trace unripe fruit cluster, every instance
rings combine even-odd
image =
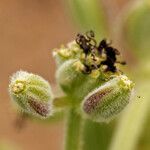
[[[108,56],[104,58],[97,52],[93,53],[93,51],[96,46],[87,53],[81,46],[88,46],[92,43],[85,43],[88,45],[79,45],[74,41],[67,45],[67,47],[62,46],[60,49],[55,49],[54,54],[55,59],[57,64],[56,79],[58,84],[69,99],[72,107],[74,107],[83,117],[87,117],[94,121],[101,122],[106,122],[112,119],[118,114],[126,107],[130,100],[131,95],[133,90],[133,82],[129,80],[127,76],[122,74],[117,69],[115,72],[106,70],[103,65],[101,67],[101,62],[105,63],[109,60]],[[49,83],[39,76],[29,73],[23,71],[19,71],[11,77],[9,88],[9,92],[12,99],[19,108],[23,112],[43,118],[49,117],[53,110],[53,98],[51,90]],[[80,35],[79,38],[86,41],[91,41]],[[108,48],[109,51],[117,51],[112,47]],[[116,67],[114,63],[109,66],[107,67]],[[107,58],[104,62],[103,60]],[[112,57],[115,58],[115,55]],[[105,40],[102,41],[105,42]]]

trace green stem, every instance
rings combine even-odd
[[[65,141],[64,150],[79,150],[80,148],[81,143],[80,136],[81,134],[82,120],[81,116],[78,114],[74,108],[70,108],[69,112],[68,110],[67,126],[66,124]]]
[[[82,140],[84,141],[82,146],[82,150],[108,150],[109,143],[110,143],[113,131],[114,123],[115,122],[108,123],[110,124],[102,123],[97,123],[89,120],[85,120],[83,130],[83,138]]]

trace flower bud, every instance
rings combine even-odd
[[[86,75],[85,75],[80,71],[79,70],[83,67],[81,63],[76,59],[72,59],[70,60],[69,60],[63,63],[64,64],[60,67],[59,68],[56,73],[56,78],[58,83],[64,92],[68,94],[72,94],[76,88],[79,88],[85,80],[86,79]]]
[[[85,115],[95,121],[100,122],[107,122],[117,115],[117,114],[121,112],[129,102],[131,95],[133,87],[133,82],[128,79],[125,75],[120,75],[116,77],[115,77],[107,82],[105,84],[94,90],[87,96],[85,98],[83,101],[82,106],[82,110]]]
[[[49,116],[52,112],[52,95],[51,88],[48,82],[41,77],[37,75],[34,75],[34,74],[22,71],[19,71],[12,75],[9,87],[9,91],[12,101],[16,103],[19,108],[20,109],[24,112],[30,114],[44,118]]]
[[[58,49],[54,49],[53,54],[54,57],[56,62],[57,67],[60,67],[64,62],[68,60],[77,58],[77,54],[78,56],[81,51],[79,47],[76,43],[77,42],[73,41],[69,43],[68,43],[67,47],[61,46],[62,47]]]

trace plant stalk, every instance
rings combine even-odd
[[[83,142],[82,146],[82,150],[108,150],[109,143],[110,143],[114,127],[115,123],[114,121],[108,124],[104,123],[100,123],[94,122],[90,120],[88,120],[88,119],[84,121],[83,132],[82,138]]]
[[[74,108],[70,108],[68,112],[66,113],[68,113],[66,125],[65,137],[65,141],[64,150],[79,150],[81,145],[81,140],[80,138],[82,130],[82,119],[80,115],[78,114]]]

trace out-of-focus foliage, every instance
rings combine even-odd
[[[150,123],[150,119],[146,120],[146,121],[144,125],[144,130],[141,137],[137,146],[137,150],[149,150],[150,148],[150,143],[149,145],[150,141],[150,126],[149,128]],[[148,118],[150,118],[150,111],[148,114]]]
[[[95,33],[96,31],[97,39],[99,39],[106,36],[108,33],[108,28],[105,14],[103,8],[101,4],[98,0],[67,0],[66,2],[67,6],[65,7],[68,7],[70,12],[68,13],[71,13],[71,17],[77,22],[82,31],[87,31],[92,29]]]
[[[142,0],[144,1],[137,1],[129,8],[127,7],[128,10],[125,11],[126,15],[124,13],[125,18],[123,18],[121,19],[125,19],[123,25],[123,31],[122,33],[124,37],[124,39],[126,43],[130,48],[130,49],[134,51],[140,59],[149,59],[150,49],[150,3],[146,0]],[[129,9],[129,13],[128,11]]]

